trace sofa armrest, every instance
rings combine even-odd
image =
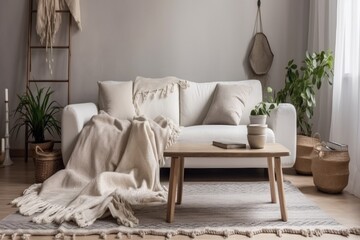
[[[296,139],[297,135],[296,116],[296,111],[293,105],[286,103],[282,103],[275,109],[271,112],[270,116],[267,121],[268,127],[272,129],[275,135],[275,141],[287,147],[290,151],[290,156],[282,158],[282,166],[286,168],[292,167],[294,165],[296,156]]]
[[[61,140],[62,156],[65,167],[67,163],[76,143],[78,135],[82,129],[85,124],[90,120],[92,116],[98,114],[97,106],[93,103],[83,103],[81,104],[74,104],[68,105],[63,109],[61,125],[62,132],[61,136]]]

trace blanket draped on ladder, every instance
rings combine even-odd
[[[164,163],[163,152],[166,147],[174,142],[179,130],[178,126],[174,125],[171,120],[161,117],[152,120],[137,116],[133,121],[119,120],[102,111],[100,114],[93,117],[80,133],[77,143],[65,169],[58,172],[42,184],[34,184],[24,191],[24,195],[12,201],[19,208],[19,212],[24,215],[31,215],[38,213],[32,220],[37,223],[61,223],[65,221],[74,221],[81,227],[89,226],[97,219],[110,214],[117,219],[118,224],[133,227],[139,222],[134,215],[130,205],[138,205],[162,203],[166,202],[166,189],[160,184],[159,167]]]

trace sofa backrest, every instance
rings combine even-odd
[[[215,89],[218,83],[225,84],[243,84],[251,87],[251,92],[247,100],[246,105],[241,118],[240,124],[249,124],[249,117],[251,109],[258,103],[262,101],[262,89],[261,84],[259,80],[244,80],[242,81],[220,82],[197,83],[195,82],[189,82],[189,87],[185,89],[180,89],[180,125],[183,126],[201,125],[207,113],[212,102]]]
[[[176,84],[168,90],[168,94],[163,97],[161,91],[158,91],[154,94],[149,94],[148,100],[143,102],[139,107],[140,113],[153,119],[159,115],[162,115],[171,119],[182,126],[202,125],[202,123],[207,113],[212,102],[215,89],[217,84],[243,84],[251,87],[251,92],[247,100],[241,119],[240,124],[249,124],[249,119],[250,111],[258,102],[262,101],[262,89],[260,81],[256,80],[244,80],[240,81],[197,83],[188,81],[188,88],[181,88]],[[154,84],[158,79],[141,79],[140,84],[142,80],[145,83],[149,81],[154,81]],[[114,107],[123,108],[122,103],[115,103]],[[108,83],[117,83],[115,82],[109,81]],[[118,88],[123,85],[118,84]],[[99,101],[101,98],[99,94]]]

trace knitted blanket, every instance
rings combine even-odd
[[[100,114],[93,117],[81,132],[74,150],[65,169],[58,172],[42,184],[34,184],[27,189],[22,196],[12,201],[19,208],[19,212],[24,215],[31,215],[38,213],[32,220],[37,223],[49,223],[53,222],[60,223],[66,221],[74,221],[81,227],[89,226],[97,219],[111,214],[119,224],[132,227],[138,223],[138,219],[134,216],[130,205],[140,205],[166,202],[166,189],[160,184],[159,173],[159,165],[164,162],[163,157],[163,152],[166,146],[174,142],[178,132],[178,127],[173,124],[171,120],[159,117],[154,120],[138,117],[131,122],[126,120],[119,120],[102,111]]]

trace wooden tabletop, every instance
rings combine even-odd
[[[167,157],[281,157],[290,155],[289,150],[282,145],[278,143],[267,143],[263,149],[250,149],[247,145],[247,149],[225,149],[218,147],[214,146],[210,143],[175,143],[164,151],[164,156]]]

